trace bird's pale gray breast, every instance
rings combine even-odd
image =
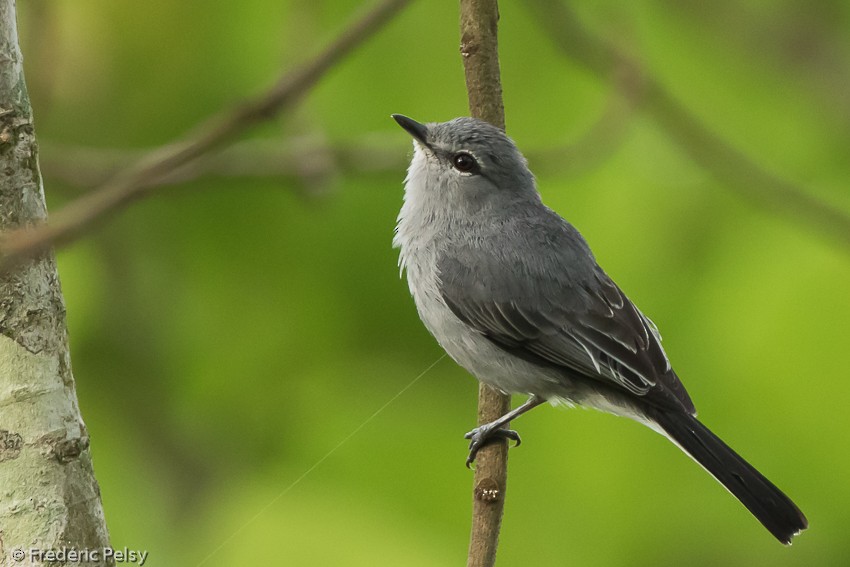
[[[499,228],[490,224],[484,224],[468,218],[448,218],[442,215],[422,215],[420,211],[412,210],[418,203],[408,200],[400,215],[395,241],[401,252],[400,262],[407,275],[409,287],[421,319],[428,330],[452,358],[481,381],[507,392],[537,394],[546,397],[563,396],[564,379],[560,372],[542,368],[510,354],[456,316],[445,301],[443,289],[448,274],[441,273],[440,267],[452,262],[464,264],[491,263],[485,256],[498,249]],[[486,285],[495,277],[505,277],[504,266],[493,263],[493,273],[469,286]],[[449,235],[460,233],[466,236],[461,240],[452,239]],[[428,217],[431,221],[427,227],[421,225],[421,219]],[[475,252],[475,242],[486,245]],[[462,231],[457,231],[458,223],[466,225]],[[444,224],[453,224],[451,231]]]

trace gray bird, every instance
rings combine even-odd
[[[574,227],[542,203],[535,180],[518,148],[500,129],[477,119],[459,118],[443,123],[421,124],[403,115],[392,116],[414,139],[414,154],[405,182],[404,203],[399,213],[394,242],[421,320],[446,352],[479,380],[504,392],[530,395],[528,401],[497,420],[468,432],[470,465],[479,449],[492,438],[509,438],[519,442],[519,435],[504,427],[511,420],[546,401],[582,405],[639,421],[669,438],[724,485],[781,542],[789,545],[792,537],[807,527],[807,519],[789,498],[696,419],[695,407],[668,360],[656,326],[637,308],[598,265],[586,241]]]

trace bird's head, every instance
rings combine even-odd
[[[422,124],[402,115],[394,114],[393,118],[414,138],[414,156],[409,169],[406,184],[406,198],[428,201],[438,206],[463,210],[494,209],[528,199],[539,201],[533,177],[524,158],[511,139],[499,128],[478,119],[463,117],[446,122]]]

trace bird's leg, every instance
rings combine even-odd
[[[478,450],[491,440],[496,439],[510,439],[515,441],[517,447],[521,442],[520,435],[515,431],[501,427],[514,419],[544,402],[544,398],[532,395],[525,403],[495,420],[489,423],[480,426],[467,433],[464,437],[470,439],[469,454],[465,464],[469,467],[474,461]]]

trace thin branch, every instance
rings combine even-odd
[[[349,141],[333,141],[314,133],[281,138],[245,139],[204,155],[152,182],[153,187],[184,183],[208,177],[227,178],[276,178],[303,184],[310,194],[321,193],[318,189],[345,175],[395,174],[409,164],[409,158],[397,152],[400,137],[397,133],[371,132]],[[596,119],[581,136],[568,142],[549,147],[526,150],[525,154],[536,171],[556,172],[561,175],[578,175],[598,167],[622,144],[634,111],[634,97],[628,95],[628,85],[622,85],[611,94],[609,102]],[[40,164],[44,177],[78,189],[99,186],[152,151],[148,149],[120,149],[62,145],[45,141],[42,145]]]
[[[497,35],[499,14],[497,2],[493,0],[461,0],[460,5],[461,47],[470,111],[473,116],[491,123],[502,129],[505,129],[505,116],[502,95],[498,54],[498,39]]]
[[[286,138],[247,139],[236,142],[227,147],[204,155],[154,182],[158,186],[184,183],[207,177],[234,178],[280,178],[306,181],[313,177],[330,179],[342,174],[396,173],[409,163],[409,158],[398,152],[399,135],[379,133],[368,133],[355,140],[347,142],[332,142],[319,135],[310,133]],[[70,186],[85,188],[99,185],[136,161],[151,150],[124,150],[76,146],[64,146],[44,143],[41,164],[44,176],[64,183]]]
[[[467,563],[467,567],[493,567],[495,562],[506,494],[507,476],[507,443],[503,441],[487,444],[477,453],[474,477],[472,522]],[[479,383],[478,420],[479,425],[494,421],[510,410],[510,396],[500,392],[483,383]]]
[[[96,222],[151,193],[163,178],[215,148],[231,142],[235,137],[254,125],[270,119],[283,110],[295,106],[325,74],[331,68],[390,21],[411,0],[384,0],[364,15],[347,26],[337,38],[313,59],[283,76],[267,92],[231,111],[214,116],[196,128],[183,139],[155,150],[96,190],[79,199],[51,217],[50,222],[28,229],[17,230],[6,235],[2,243],[3,256],[0,260],[0,272],[50,246],[69,242],[77,238]]]
[[[566,56],[603,78],[608,78],[615,70],[626,68],[640,80],[642,106],[680,147],[698,164],[724,184],[758,205],[782,214],[808,231],[820,233],[839,243],[844,251],[850,252],[850,214],[837,209],[808,193],[802,188],[763,169],[707,127],[666,89],[659,80],[643,71],[637,62],[585,28],[573,11],[558,0],[532,0],[527,2],[541,27]]]
[[[499,14],[496,0],[460,0],[461,51],[464,67],[471,115],[489,122],[504,129],[505,122],[499,66],[497,33]],[[504,503],[507,479],[507,442],[499,442],[487,445],[478,452],[474,479],[472,523],[467,567],[493,567],[495,561]],[[478,425],[490,422],[510,411],[510,396],[499,392],[482,383],[479,387],[478,414]]]

